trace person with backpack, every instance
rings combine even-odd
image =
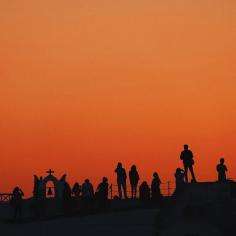
[[[191,150],[189,150],[189,148],[187,144],[184,145],[184,150],[181,152],[180,157],[180,158],[183,162],[185,177],[185,182],[188,183],[188,169],[190,172],[192,177],[192,181],[190,182],[196,182],[196,180],[193,168],[194,162],[193,158],[193,154]]]

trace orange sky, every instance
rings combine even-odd
[[[30,195],[33,181],[32,174],[44,174],[49,167],[54,169],[59,176],[66,172],[71,183],[77,180],[81,183],[87,175],[96,184],[103,175],[107,175],[113,183],[115,179],[114,171],[117,161],[121,160],[127,169],[135,162],[142,178],[150,181],[152,171],[158,171],[163,181],[172,180],[175,168],[181,165],[179,154],[184,143],[188,143],[195,154],[196,174],[199,180],[216,180],[215,167],[220,156],[224,156],[229,169],[229,176],[236,177],[235,153],[236,125],[236,92],[236,0],[202,0],[196,1],[178,0],[43,0],[39,1],[25,0],[0,1],[0,111],[0,192],[9,192],[17,183]]]

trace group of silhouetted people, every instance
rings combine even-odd
[[[181,152],[180,157],[180,158],[183,162],[184,170],[182,170],[180,171],[184,174],[185,182],[188,183],[188,170],[190,171],[192,178],[191,182],[196,182],[196,180],[193,168],[194,162],[193,158],[193,154],[191,150],[189,150],[189,148],[187,144],[184,145],[184,150]],[[217,166],[216,169],[218,173],[218,180],[219,182],[223,182],[227,180],[226,176],[226,172],[228,171],[226,166],[224,163],[224,158],[222,158],[221,157],[220,162]],[[181,170],[179,169],[177,172],[178,172]]]
[[[160,187],[161,181],[156,171],[153,175],[153,179],[150,187],[146,181],[144,181],[140,184],[139,189],[139,196],[140,200],[148,200],[152,199],[156,201],[160,199],[162,195],[161,194]],[[127,185],[126,181],[127,177],[125,168],[121,165],[123,164],[119,162],[116,167],[115,172],[117,176],[117,182],[119,198],[122,199],[123,195],[125,199],[128,199],[127,190]],[[135,165],[132,165],[130,170],[129,173],[129,178],[131,189],[131,199],[137,199],[138,185],[140,178],[139,174]]]
[[[103,177],[101,182],[98,185],[96,191],[94,191],[94,188],[92,184],[89,179],[85,179],[84,183],[80,186],[78,182],[75,183],[72,189],[72,193],[76,198],[89,199],[94,199],[96,196],[96,198],[105,200],[108,199],[108,191],[109,187],[108,185],[108,181],[107,177]]]
[[[157,203],[158,202],[160,202],[162,195],[160,189],[161,181],[157,172],[154,172],[152,181],[151,185],[151,189],[149,186],[147,182],[147,181],[142,182],[142,183],[139,188],[139,196],[140,200],[145,201],[152,200]]]
[[[65,206],[66,211],[70,213],[71,207],[71,202],[72,196],[73,196],[75,200],[79,200],[80,204],[80,210],[84,211],[88,211],[92,210],[95,206],[96,204],[96,207],[102,209],[100,208],[105,209],[107,204],[109,190],[108,181],[107,177],[103,177],[101,182],[98,185],[95,191],[93,186],[89,179],[85,179],[84,183],[81,186],[77,181],[74,185],[72,189],[70,189],[69,183],[67,187],[67,188],[64,189],[64,193],[65,193],[65,189],[68,189],[67,193],[68,194],[63,194],[63,199]]]
[[[191,178],[191,183],[196,183],[196,180],[193,168],[194,162],[193,157],[194,157],[192,152],[189,148],[187,144],[184,145],[184,150],[182,151],[180,155],[180,159],[183,161],[183,165],[184,169],[178,168],[176,170],[175,175],[176,185],[176,189],[177,191],[183,188],[184,184],[189,182],[188,179],[188,170],[190,171],[192,179]],[[226,174],[227,170],[228,172],[226,165],[223,163],[225,162],[224,158],[220,158],[220,162],[216,167],[216,169],[218,173],[218,182],[225,182],[227,181]]]
[[[77,181],[74,185],[72,190],[68,182],[64,182],[64,186],[62,199],[65,213],[70,211],[72,207],[71,200],[74,199],[80,200],[81,204],[81,208],[87,211],[93,207],[95,202],[97,207],[104,209],[106,208],[108,200],[109,189],[108,178],[104,176],[98,185],[95,192],[93,186],[89,179],[85,179],[84,183],[81,186]],[[161,184],[160,178],[157,172],[153,172],[153,178],[149,187],[147,181],[143,181],[139,186],[140,177],[136,166],[132,165],[128,174],[131,190],[131,199],[136,199],[139,192],[139,199],[143,201],[153,200],[157,202],[161,200],[162,196],[160,188]],[[193,183],[197,183],[193,167],[194,165],[194,157],[193,153],[185,143],[184,148],[180,155],[180,158],[183,163],[183,169],[178,167],[175,172],[176,192],[184,188],[185,184],[189,182],[188,175],[189,170],[192,178],[190,182]],[[119,162],[115,170],[117,178],[118,196],[119,200],[123,198],[128,199],[127,188],[127,176],[126,171],[121,162]],[[22,199],[24,195],[23,191],[19,187],[15,187],[12,193],[11,205],[14,207],[14,217],[17,218],[22,216]],[[41,215],[43,210],[43,202],[45,198],[42,193],[43,193],[40,183],[42,183],[42,177],[41,177],[37,186],[34,190],[34,201],[38,214]],[[224,158],[220,158],[220,162],[216,167],[218,174],[218,182],[223,182],[227,181],[226,175],[227,169],[226,165],[224,163]]]

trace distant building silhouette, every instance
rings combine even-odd
[[[63,192],[65,185],[66,178],[66,174],[65,174],[60,178],[62,179],[58,179],[53,175],[51,175],[55,172],[50,169],[45,173],[49,173],[48,174],[45,178],[40,177],[39,179],[35,174],[34,177],[34,190],[33,188],[34,197],[38,198],[37,197],[36,195],[42,195],[43,199],[45,199],[47,195],[47,184],[48,182],[52,182],[54,186],[53,188],[55,192],[55,198],[62,200],[63,198]]]

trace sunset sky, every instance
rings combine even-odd
[[[114,170],[118,161],[121,161],[128,171],[131,165],[135,163],[142,179],[150,181],[154,171],[158,172],[163,182],[174,179],[175,168],[182,165],[179,156],[183,144],[188,143],[195,156],[195,165],[197,180],[201,181],[214,180],[218,177],[215,168],[220,157],[225,157],[229,177],[236,178],[236,22],[236,0],[230,0],[78,0],[1,0],[0,5],[0,177],[0,192],[10,192],[15,185],[19,185],[29,196],[32,192],[33,174],[44,175],[47,169],[52,168],[58,177],[67,172],[69,183],[81,182],[88,176],[95,185],[103,176],[107,176],[111,182],[115,182]]]

